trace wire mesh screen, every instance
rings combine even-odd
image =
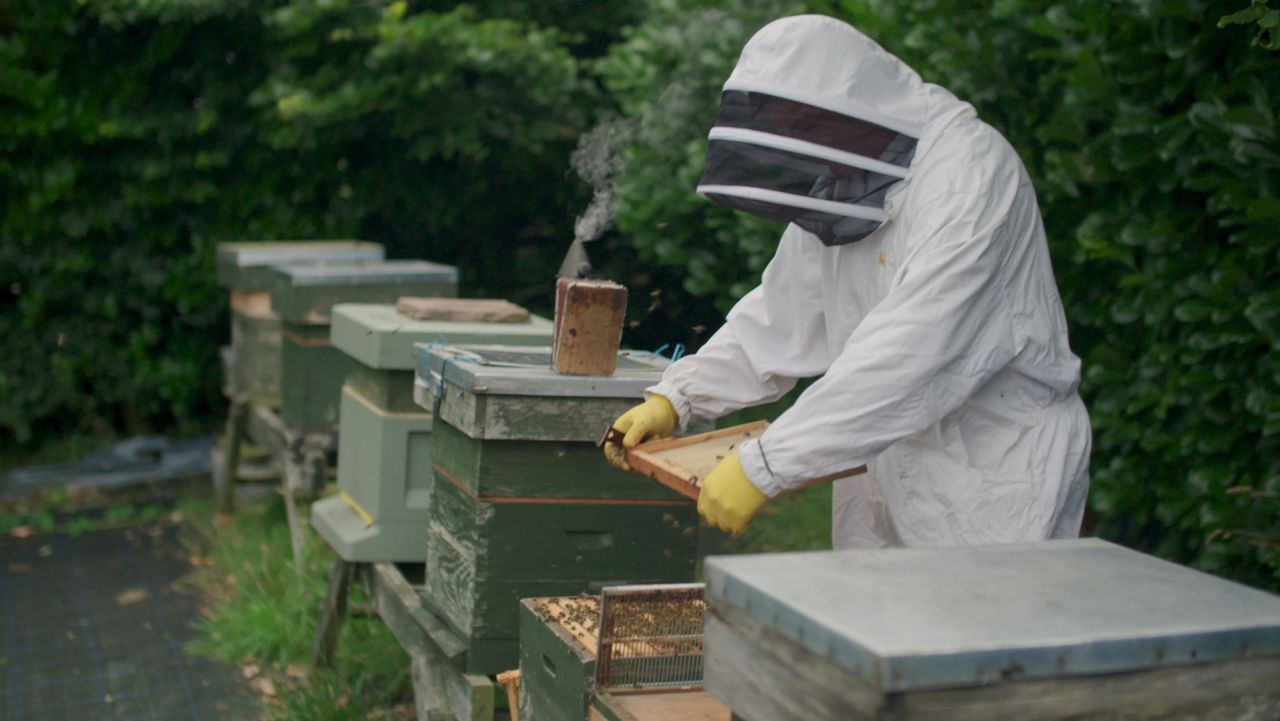
[[[699,686],[703,679],[703,623],[706,606],[702,583],[652,586],[624,586],[603,588],[596,674],[596,688],[634,688]]]

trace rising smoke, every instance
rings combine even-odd
[[[569,159],[576,173],[593,187],[593,196],[586,210],[576,219],[574,227],[575,243],[595,240],[611,225],[617,212],[614,176],[621,166],[621,148],[635,135],[635,123],[613,118],[600,124],[582,136],[577,147]]]

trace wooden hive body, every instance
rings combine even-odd
[[[415,320],[399,314],[390,304],[341,304],[333,306],[330,336],[334,345],[351,367],[341,393],[339,420],[338,495],[318,502],[312,506],[312,524],[343,559],[350,561],[422,562],[426,560],[426,525],[432,480],[433,420],[431,413],[412,402],[413,372],[412,343],[448,337],[480,343],[494,337],[510,342],[548,342],[551,322],[537,317],[523,324]]]
[[[341,386],[356,364],[353,358],[332,346],[330,324],[333,307],[339,303],[358,302],[391,303],[403,295],[456,295],[457,270],[452,267],[424,261],[383,261],[342,265],[276,267],[271,273],[271,303],[282,322],[281,416],[289,427],[305,432],[331,432],[336,429]]]
[[[572,595],[608,584],[684,581],[693,578],[698,520],[692,502],[639,475],[619,473],[605,464],[595,441],[616,417],[642,398],[644,388],[657,382],[666,361],[649,354],[622,355],[614,377],[565,377],[550,370],[550,350],[471,347],[434,347],[420,353],[419,379],[437,377],[440,385],[420,400],[438,410],[430,520],[426,535],[427,571],[424,598],[468,645],[467,671],[491,673],[515,667],[517,660],[519,599],[535,596]]]
[[[597,640],[594,634],[594,624],[577,618],[582,615],[598,618],[599,604],[597,596],[580,597],[557,597],[525,599],[521,601],[519,625],[521,683],[520,716],[523,721],[584,721],[588,717],[595,670]]]
[[[1086,718],[1119,721],[1280,718],[1280,598],[1091,538],[953,549],[895,549],[714,558],[707,561],[706,687],[746,721],[790,721],[828,719],[919,721],[944,717],[954,721],[1063,721]]]
[[[218,283],[230,290],[231,308],[231,346],[234,350],[229,370],[229,394],[247,396],[251,402],[271,408],[280,406],[281,342],[281,321],[271,307],[269,287],[272,267],[278,265],[320,265],[361,261],[370,262],[383,260],[383,249],[380,244],[355,241],[277,241],[273,242],[236,242],[219,244],[217,252]]]

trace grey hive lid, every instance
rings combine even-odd
[[[312,287],[430,283],[434,282],[456,284],[458,272],[456,267],[422,260],[381,260],[376,261],[318,265],[285,265],[271,268],[275,282],[291,287]]]
[[[269,282],[269,273],[272,266],[288,264],[326,264],[381,261],[385,256],[382,244],[352,240],[331,240],[327,241],[272,241],[220,243],[217,247],[217,268],[218,282],[221,286],[236,289],[264,289]]]
[[[448,385],[476,394],[616,398],[642,398],[644,389],[657,383],[670,360],[647,351],[620,351],[616,370],[613,376],[575,376],[558,374],[550,368],[551,348],[490,345],[447,345],[419,343],[414,346],[418,377],[430,387],[442,379]]]
[[[1130,671],[1199,662],[1280,655],[1280,598],[1096,539],[967,548],[790,553],[707,559],[707,597],[713,604],[738,608],[883,692],[986,684],[1004,677],[1043,678]]]
[[[369,367],[392,370],[411,370],[416,368],[412,345],[416,343],[441,343],[458,342],[497,343],[513,345],[545,345],[551,342],[553,327],[551,320],[531,314],[528,322],[508,323],[429,320],[418,320],[400,314],[392,304],[345,303],[332,306],[331,339],[335,347]]]

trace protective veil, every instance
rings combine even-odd
[[[1076,391],[1081,363],[1072,353],[1033,188],[1017,154],[999,133],[978,119],[972,107],[930,83],[855,29],[830,17],[804,16],[776,20],[751,38],[725,87],[724,104],[711,138],[708,170],[698,191],[712,199],[790,223],[759,285],[732,309],[725,324],[698,353],[673,364],[652,392],[670,399],[680,418],[713,417],[781,397],[801,378],[821,376],[759,439],[740,445],[741,463],[749,479],[769,497],[819,476],[867,463],[869,473],[836,482],[832,538],[836,548],[952,545],[1035,540],[1078,535],[1088,484],[1090,423]]]

